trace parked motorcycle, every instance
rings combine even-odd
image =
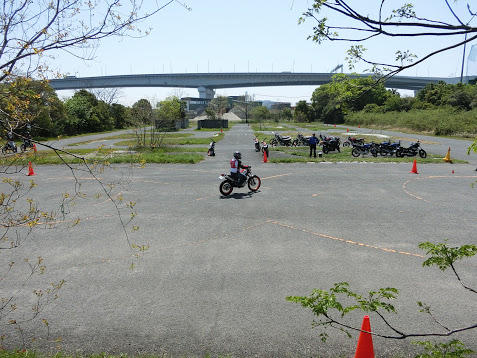
[[[297,136],[298,137],[294,139],[292,145],[295,146],[308,146],[309,144],[309,140],[310,136],[304,136],[300,133],[298,133]]]
[[[365,155],[370,153],[374,156],[372,157],[377,157],[378,151],[377,145],[374,143],[368,143],[366,144],[353,146],[352,152],[351,153],[353,157],[358,157],[361,155]]]
[[[282,136],[276,133],[274,133],[274,139],[273,137],[270,141],[270,144],[273,146],[291,146],[292,144],[292,138],[289,136]]]
[[[381,156],[391,156],[396,154],[396,152],[400,147],[400,141],[398,142],[392,143],[389,141],[385,142],[380,143],[379,148],[379,152]]]
[[[245,186],[246,183],[250,191],[255,192],[260,188],[261,183],[261,179],[256,175],[252,175],[251,166],[248,166],[241,170],[242,175],[245,175],[247,179],[243,181],[243,182],[240,186],[237,181],[229,175],[223,174],[220,175],[219,178],[222,181],[219,187],[220,193],[225,196],[231,195],[234,187],[240,188]]]
[[[1,148],[2,154],[6,154],[11,151],[12,153],[16,153],[17,152],[17,148],[16,144],[12,141],[7,141],[7,143]]]
[[[360,138],[352,137],[349,136],[346,141],[343,142],[342,146],[344,147],[358,145],[363,145],[364,143],[364,138]]]
[[[211,142],[210,142],[207,154],[209,156],[215,156],[215,143],[217,142],[213,141]]]
[[[320,145],[322,146],[322,150],[324,154],[327,154],[328,152],[338,150],[336,151],[340,152],[340,138],[338,137],[323,137],[320,133],[320,136],[319,136],[321,140]]]
[[[428,156],[427,155],[426,151],[421,148],[420,147],[420,143],[418,140],[416,143],[412,143],[408,148],[400,147],[396,152],[396,157],[402,157],[407,156],[412,157],[417,155],[418,153],[421,158],[425,158]]]

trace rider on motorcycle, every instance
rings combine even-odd
[[[16,147],[14,140],[14,135],[12,131],[9,131],[7,134],[7,140],[8,146],[12,149]]]
[[[241,168],[245,169],[249,167],[247,166],[242,165],[241,158],[241,154],[239,151],[235,151],[233,155],[233,159],[230,162],[230,176],[237,182],[238,186],[240,186],[245,182],[246,178],[246,176],[241,173],[240,170]]]

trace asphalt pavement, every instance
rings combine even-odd
[[[252,131],[246,124],[236,124],[216,146],[216,156],[195,165],[151,165],[133,169],[121,164],[98,175],[106,183],[115,183],[112,196],[135,202],[137,231],[128,226],[126,239],[115,208],[101,192],[101,187],[85,173],[77,173],[85,198],[78,199],[65,218],[60,216],[57,228],[39,228],[19,249],[2,252],[0,267],[5,267],[11,260],[20,264],[3,279],[2,292],[19,289],[19,307],[28,307],[33,301],[31,290],[61,279],[67,280],[57,300],[45,308],[39,317],[48,319],[49,329],[39,320],[23,326],[22,336],[29,344],[43,350],[85,353],[97,352],[183,356],[228,355],[235,357],[322,357],[353,356],[358,334],[350,338],[332,328],[327,344],[320,341],[318,328],[312,328],[313,313],[284,299],[290,295],[308,295],[314,288],[327,289],[344,280],[361,293],[382,287],[395,287],[400,290],[399,299],[394,302],[398,313],[387,315],[390,323],[405,333],[444,332],[430,317],[418,312],[417,300],[431,305],[436,318],[453,329],[476,323],[476,296],[462,288],[451,272],[422,267],[425,253],[417,247],[419,242],[448,240],[452,246],[475,242],[473,235],[477,228],[476,190],[471,186],[477,179],[474,164],[436,164],[418,165],[419,175],[410,174],[410,163],[305,163],[283,164],[263,163],[261,154],[254,151]],[[62,166],[40,166],[35,168],[37,186],[31,194],[49,209],[57,208],[62,194],[75,190],[70,170]],[[243,163],[252,165],[252,171],[263,179],[259,192],[250,193],[245,188],[237,189],[228,197],[220,196],[218,175],[227,171],[234,150],[242,151]],[[407,340],[388,340],[374,337],[376,357],[412,357],[417,348]],[[27,268],[22,258],[43,256],[47,271],[23,284]],[[477,262],[474,258],[455,265],[463,281],[477,288]],[[4,330],[6,347],[17,347],[21,339],[20,333],[9,326]],[[476,330],[455,336],[477,351]],[[148,245],[149,249],[136,260],[126,241]],[[388,334],[393,334],[378,317],[371,315],[371,329]],[[346,322],[360,327],[363,313],[353,313]],[[121,209],[125,221],[129,216],[128,209]]]

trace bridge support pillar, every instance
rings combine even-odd
[[[200,98],[213,99],[215,95],[215,91],[214,89],[202,86],[200,86],[199,88],[198,86],[199,96]]]

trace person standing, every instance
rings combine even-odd
[[[268,159],[269,155],[269,150],[268,145],[264,140],[262,143],[262,152],[266,153]]]
[[[312,153],[313,153],[315,158],[316,158],[316,147],[318,142],[318,138],[316,136],[314,132],[311,137],[310,137],[308,141],[310,149],[310,153],[309,156],[312,157]]]

